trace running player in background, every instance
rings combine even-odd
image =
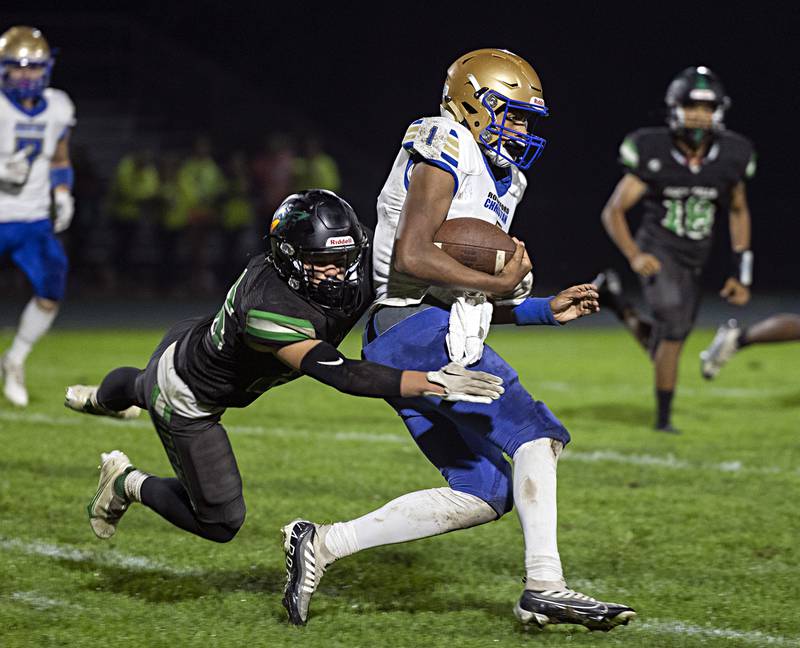
[[[48,87],[54,60],[47,42],[40,31],[31,27],[15,26],[0,36],[0,185],[0,256],[8,254],[16,265],[25,273],[33,288],[33,297],[24,308],[13,343],[0,360],[0,372],[4,380],[4,395],[14,406],[27,406],[29,399],[25,381],[24,364],[33,346],[51,327],[65,293],[67,261],[63,247],[55,235],[69,227],[73,214],[73,175],[69,155],[70,128],[75,124],[73,103],[63,91]]]
[[[619,279],[613,269],[600,274],[595,282],[600,290],[601,303],[610,307],[649,353],[655,368],[656,431],[677,432],[671,423],[672,402],[677,381],[679,360],[683,345],[694,324],[701,297],[701,276],[710,250],[716,213],[728,209],[734,265],[720,295],[736,306],[749,302],[753,257],[750,247],[750,218],[744,182],[755,174],[755,157],[751,143],[742,136],[725,129],[723,119],[730,102],[718,77],[703,66],[684,69],[669,85],[665,99],[669,112],[668,127],[644,128],[627,135],[620,148],[620,159],[626,170],[602,212],[603,226],[639,277],[646,301],[652,312],[652,320],[641,315],[623,299]],[[627,213],[639,202],[643,202],[644,219],[633,238],[626,220]]]

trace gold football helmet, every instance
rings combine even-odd
[[[49,45],[40,30],[26,26],[14,26],[0,36],[0,83],[3,91],[14,100],[33,99],[40,97],[49,83],[49,79],[54,61]],[[43,69],[43,73],[35,78],[31,77],[11,78],[10,71],[13,68]]]
[[[512,164],[526,170],[541,154],[546,143],[544,139],[532,133],[535,120],[548,114],[539,77],[530,64],[520,57],[506,50],[487,48],[473,51],[458,58],[448,69],[443,91],[441,110],[443,116],[449,116],[469,129],[475,139],[487,149],[496,163]],[[521,115],[527,123],[526,133],[506,125],[519,120]],[[510,111],[515,119],[508,119]]]

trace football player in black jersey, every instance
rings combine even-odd
[[[91,526],[98,538],[111,538],[122,515],[133,502],[140,502],[180,528],[215,542],[229,542],[244,522],[245,512],[241,477],[221,417],[227,407],[246,407],[267,390],[306,374],[341,391],[355,395],[379,397],[424,396],[489,403],[504,392],[498,377],[449,365],[437,371],[402,371],[375,363],[345,358],[336,348],[372,302],[367,234],[349,204],[332,192],[314,189],[289,196],[278,209],[271,222],[267,254],[254,257],[228,292],[218,313],[182,322],[170,329],[143,370],[126,366],[111,371],[98,387],[75,385],[68,388],[65,405],[77,411],[128,418],[147,408],[178,478],[156,477],[136,469],[120,450],[102,454],[98,491],[87,507]]]
[[[671,407],[682,346],[693,325],[700,300],[700,277],[710,249],[715,216],[727,209],[734,264],[720,295],[736,306],[749,302],[753,255],[750,249],[750,218],[744,182],[755,173],[755,157],[751,143],[742,136],[725,129],[723,119],[730,102],[718,77],[705,66],[684,69],[669,85],[665,99],[669,112],[668,127],[644,128],[627,135],[620,148],[620,159],[626,170],[602,212],[602,224],[640,279],[646,301],[652,311],[652,321],[644,318],[622,300],[618,277],[610,270],[598,277],[605,303],[613,309],[649,353],[654,363],[657,409],[656,430],[674,432],[671,422]],[[625,216],[640,200],[643,204],[643,221],[633,237]]]

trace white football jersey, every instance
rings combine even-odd
[[[0,186],[0,222],[28,222],[48,218],[50,210],[50,163],[59,141],[75,122],[73,103],[65,92],[51,88],[44,90],[44,101],[38,109],[29,114],[10,101],[4,93],[0,92],[0,159],[5,159],[21,149],[28,149],[31,168],[25,184],[21,187]]]
[[[470,217],[496,224],[508,233],[518,203],[521,199],[526,186],[525,176],[514,166],[510,167],[511,174],[504,181],[496,182],[486,157],[468,129],[447,117],[429,117],[415,120],[406,131],[402,145],[377,201],[377,221],[373,249],[373,271],[378,303],[399,306],[419,303],[432,287],[393,269],[392,260],[395,237],[401,211],[406,197],[410,173],[414,165],[420,158],[450,173],[454,179],[454,195],[446,219]],[[435,290],[437,298],[444,299],[448,291]]]

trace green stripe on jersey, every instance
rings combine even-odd
[[[317,338],[313,325],[309,320],[254,309],[250,309],[247,314],[246,321],[246,333],[257,338],[278,342],[291,342]]]
[[[313,336],[314,329],[312,324],[309,320],[287,316],[275,313],[268,312],[255,309],[250,309],[247,314],[247,319],[256,319],[267,320],[299,329],[305,328],[309,330]]]
[[[621,160],[624,165],[635,170],[638,166],[639,162],[639,155],[635,144],[630,138],[626,138],[622,143],[619,150]]]
[[[756,154],[752,154],[746,168],[745,173],[745,177],[748,179],[752,178],[755,174],[757,166]]]
[[[279,331],[275,331],[263,330],[255,327],[247,326],[246,329],[246,333],[255,337],[276,342],[297,342],[309,339],[309,337],[301,333],[285,330],[283,332]]]

